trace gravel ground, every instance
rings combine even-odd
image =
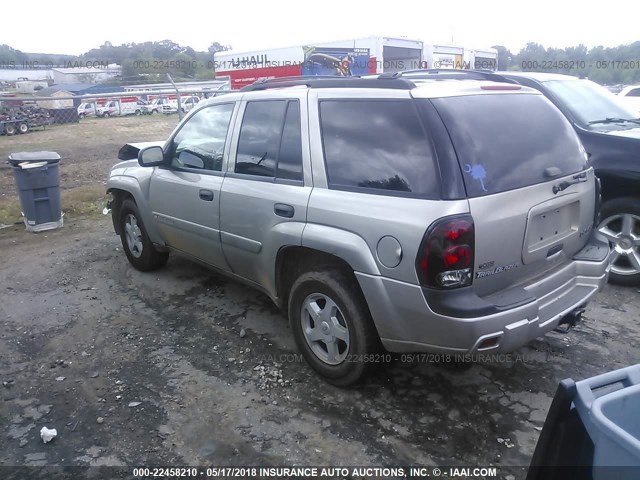
[[[338,389],[321,381],[298,356],[285,318],[263,295],[173,255],[165,269],[147,275],[130,268],[107,217],[96,219],[65,219],[64,229],[35,235],[16,227],[0,231],[0,430],[0,466],[59,465],[97,466],[102,465],[333,465],[498,465],[500,479],[523,479],[559,379],[571,377],[577,380],[640,362],[640,303],[637,288],[607,287],[588,307],[584,321],[568,334],[551,333],[523,348],[504,361],[478,363],[465,367],[430,360],[384,364],[365,384],[353,389]],[[45,445],[40,438],[41,427],[56,428],[58,436]]]

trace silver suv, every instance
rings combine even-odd
[[[113,222],[130,263],[145,272],[163,266],[172,250],[262,291],[287,312],[298,347],[312,368],[335,385],[348,385],[362,378],[378,360],[391,356],[377,352],[435,352],[455,355],[512,351],[578,315],[582,306],[607,282],[610,245],[593,233],[599,196],[593,170],[586,166],[586,153],[567,119],[540,93],[524,86],[473,80],[415,82],[404,78],[297,79],[259,82],[240,91],[204,101],[182,121],[167,141],[155,144],[132,144],[122,147],[119,158],[125,161],[113,166],[108,183]]]

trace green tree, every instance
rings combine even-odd
[[[185,53],[177,53],[173,59],[177,65],[176,71],[181,77],[194,78],[197,66],[193,57]]]
[[[222,51],[226,51],[231,50],[231,46],[227,45],[223,45],[217,42],[213,42],[208,48],[208,53],[212,55],[217,52]]]
[[[17,65],[25,63],[29,60],[28,56],[19,50],[13,48],[8,45],[2,44],[0,47],[0,64],[9,65]]]
[[[496,45],[491,48],[497,49],[498,61],[498,70],[502,71],[506,71],[510,68],[513,61],[514,56],[509,49],[504,46],[500,45]]]

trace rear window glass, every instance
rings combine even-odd
[[[391,195],[433,197],[439,195],[439,179],[433,156],[431,143],[421,123],[413,101],[408,100],[325,100],[320,103],[322,134],[329,188],[352,190]]]
[[[586,169],[586,160],[584,151],[575,132],[567,120],[547,99],[540,95],[516,94],[495,95],[478,95],[433,99],[433,103],[440,114],[448,130],[458,157],[468,196],[475,197],[511,190],[547,181]],[[552,168],[556,175],[551,178],[545,175],[545,170]]]

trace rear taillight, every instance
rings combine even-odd
[[[416,269],[420,283],[424,286],[435,288],[456,288],[471,285],[473,276],[475,239],[473,219],[469,214],[460,216],[444,218],[431,225],[424,237],[416,261]]]
[[[600,211],[602,202],[602,198],[601,191],[602,191],[601,182],[599,178],[595,176],[595,195],[596,199],[594,211],[594,221],[593,226],[596,230],[600,222]]]

